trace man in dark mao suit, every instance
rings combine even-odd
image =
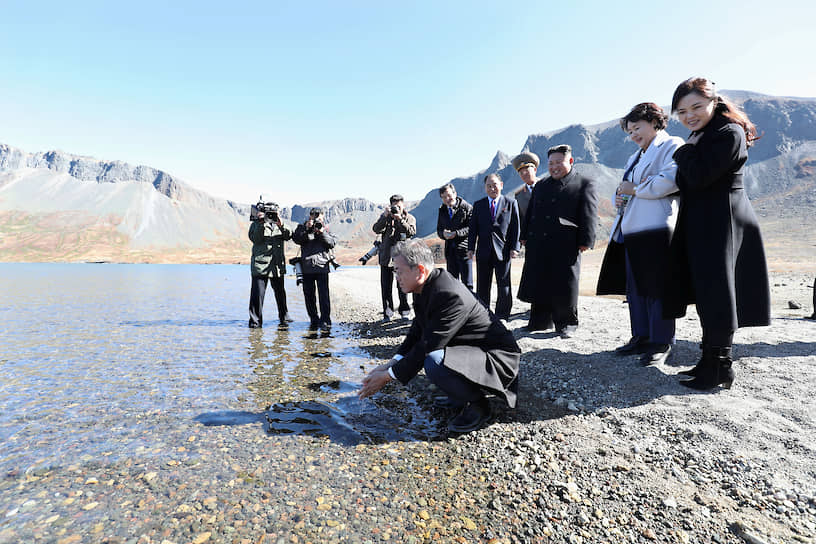
[[[513,336],[496,317],[490,314],[464,285],[444,270],[435,268],[431,251],[422,240],[410,240],[396,244],[393,255],[393,264],[399,286],[404,292],[413,294],[415,316],[408,334],[393,359],[369,372],[363,382],[358,397],[365,398],[375,393],[393,379],[406,384],[424,367],[427,378],[448,395],[438,401],[455,410],[456,415],[449,420],[448,427],[455,432],[469,432],[478,428],[489,419],[490,411],[485,391],[490,392],[505,400],[510,407],[516,406],[520,349]]]
[[[557,331],[562,338],[570,338],[578,327],[577,306],[581,253],[594,245],[597,220],[597,206],[598,200],[595,182],[574,172],[571,146],[561,145],[548,149],[548,168],[550,176],[536,183],[522,229],[521,242],[526,246],[526,256],[519,289],[519,298],[534,305],[536,309],[536,316],[532,312],[528,330],[546,330],[554,322]]]
[[[495,314],[501,319],[508,319],[512,308],[512,300],[510,276],[511,268],[511,259],[517,256],[520,248],[519,241],[519,216],[517,202],[511,197],[502,195],[503,182],[497,174],[490,174],[485,177],[485,189],[487,197],[479,200],[474,204],[468,233],[468,257],[473,258],[475,252],[477,267],[477,295],[484,305],[489,308],[492,279],[495,272],[498,293]]]

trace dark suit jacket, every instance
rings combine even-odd
[[[423,287],[422,292],[413,296],[415,316],[410,329],[398,352],[403,358],[391,367],[394,374],[401,383],[406,384],[422,369],[427,355],[436,350],[445,349],[444,366],[461,374],[473,382],[505,398],[509,406],[515,407],[520,356],[521,351],[512,334],[484,307],[467,287],[444,270],[434,269]]]
[[[446,260],[466,257],[470,218],[472,213],[472,206],[466,201],[460,197],[457,197],[454,209],[453,217],[450,217],[447,206],[443,204],[439,209],[437,225],[437,233],[440,239],[445,240],[445,247],[444,251]],[[455,237],[449,240],[444,238],[443,233],[445,229],[455,231]]]
[[[520,234],[518,205],[515,199],[501,194],[497,199],[496,218],[492,220],[488,196],[479,200],[474,204],[469,228],[468,243],[468,251],[476,250],[476,260],[486,260],[493,254],[498,261],[505,261],[510,259],[510,251],[520,251],[519,234]]]

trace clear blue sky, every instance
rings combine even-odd
[[[520,150],[528,134],[546,132],[576,123],[592,124],[620,117],[635,103],[651,100],[666,106],[677,83],[693,74],[712,78],[721,88],[750,90],[775,95],[816,96],[813,48],[816,1],[797,1],[575,2],[442,2],[153,2],[36,2],[0,1],[0,142],[31,151],[58,149],[71,153],[147,165],[162,169],[213,195],[247,203],[270,191],[283,205],[350,196],[382,201],[396,191],[413,200],[454,177],[470,175],[487,167],[498,149],[512,155]]]

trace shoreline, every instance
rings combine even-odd
[[[280,380],[282,363],[272,355],[281,332],[272,326],[247,331],[243,313],[216,319],[204,333],[229,336],[232,358],[221,360],[208,388],[157,406],[116,398],[97,403],[82,427],[106,437],[101,455],[78,455],[65,447],[56,460],[26,464],[8,462],[0,478],[0,542],[147,544],[217,543],[270,544],[342,542],[541,543],[643,542],[741,544],[746,531],[765,544],[813,543],[816,527],[816,403],[811,392],[816,381],[816,322],[805,320],[811,277],[800,274],[772,275],[773,321],[770,327],[738,330],[735,340],[736,381],[733,389],[701,394],[678,386],[676,372],[698,358],[699,326],[694,309],[679,324],[675,359],[659,367],[641,368],[634,358],[615,358],[609,351],[629,338],[628,312],[619,299],[581,296],[578,303],[581,326],[575,338],[563,340],[548,333],[522,336],[528,305],[516,301],[509,326],[518,336],[522,354],[518,409],[510,410],[493,401],[495,420],[483,429],[455,438],[443,430],[447,414],[431,407],[432,389],[421,374],[406,387],[392,383],[370,400],[357,401],[352,392],[360,384],[330,381],[325,368],[339,363],[350,376],[359,376],[392,355],[408,328],[408,321],[380,322],[379,269],[342,267],[330,277],[336,339],[307,340],[299,328],[289,332],[305,343],[297,363],[297,379]],[[385,427],[401,438],[351,441],[320,435],[265,432],[268,403],[309,404],[314,386],[335,388],[310,404],[344,416],[340,423]],[[244,312],[246,277],[242,272],[234,288]],[[39,437],[28,443],[25,433],[13,439],[36,455]],[[39,414],[21,410],[14,423],[24,426]],[[289,298],[303,297],[292,281],[287,284]],[[427,439],[416,439],[407,430],[428,429]],[[805,309],[787,310],[788,299],[799,299]],[[131,375],[136,387],[160,387]],[[207,350],[189,353],[211,365]],[[149,365],[149,351],[134,351]],[[173,379],[197,381],[196,373]],[[48,407],[81,411],[79,405]]]

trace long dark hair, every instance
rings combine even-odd
[[[756,127],[741,108],[724,97],[716,93],[713,82],[705,78],[696,77],[687,79],[678,85],[674,93],[671,106],[672,114],[676,111],[679,101],[689,94],[695,93],[704,98],[715,101],[715,112],[722,115],[732,122],[741,126],[745,132],[747,146],[751,146],[759,137]]]

